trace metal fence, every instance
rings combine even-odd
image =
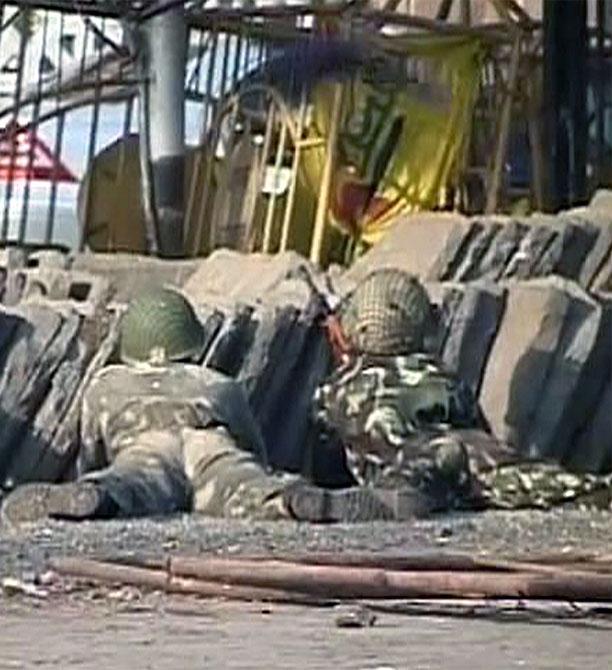
[[[138,73],[121,19],[81,14],[73,9],[51,10],[4,4],[0,8],[0,243],[57,244],[76,249],[85,237],[80,229],[87,209],[79,182],[101,150],[119,139],[126,140],[138,131]],[[313,22],[313,10],[304,7],[252,9],[252,13],[222,8],[212,12],[197,11],[205,3],[191,3],[189,45],[185,84],[187,144],[193,147],[211,147],[215,155],[230,155],[242,139],[236,111],[236,94],[265,83],[259,75],[263,64],[285,39],[305,34]],[[261,118],[250,115],[251,132],[256,141],[249,158],[259,166],[245,193],[237,226],[235,208],[220,215],[225,224],[206,221],[215,211],[215,198],[210,186],[214,161],[196,150],[186,204],[190,230],[189,252],[196,254],[222,244],[267,250],[286,248],[295,199],[297,164],[304,144],[303,131],[306,109],[304,97],[292,124],[287,123],[283,102],[268,89],[259,99]],[[491,178],[490,145],[499,131],[499,111],[507,92],[514,31],[495,23],[473,31],[486,41],[488,49],[482,75],[482,92],[476,112],[488,141],[474,144],[470,157],[471,173],[481,180],[485,191]],[[385,13],[366,13],[357,17],[363,31],[364,22],[379,29],[382,23],[410,30],[435,28],[445,34],[460,34],[463,28]],[[418,82],[420,75],[418,59],[405,58],[405,71]],[[341,11],[335,6],[327,6],[330,14]],[[258,211],[258,228],[253,226]]]
[[[0,241],[7,241],[74,246],[78,244],[77,199],[78,181],[88,170],[97,152],[117,138],[126,137],[137,130],[138,109],[136,68],[125,42],[123,28],[118,20],[49,10],[25,10],[17,6],[0,5],[0,192]],[[202,140],[214,117],[216,105],[244,74],[260,64],[265,52],[261,41],[215,32],[193,29],[190,34],[188,63],[185,86],[186,93],[188,142],[195,144]]]

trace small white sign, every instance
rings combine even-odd
[[[273,166],[266,166],[263,180],[262,193],[269,195],[275,194],[277,197],[282,195],[287,192],[291,178],[291,169],[287,167],[282,167],[277,169]]]

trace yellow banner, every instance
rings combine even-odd
[[[408,75],[400,90],[397,83],[381,84],[379,77],[372,77],[372,82],[358,81],[344,85],[343,111],[329,220],[367,244],[374,244],[381,238],[398,215],[433,208],[438,205],[445,187],[452,183],[463,163],[471,126],[472,114],[477,94],[482,52],[479,42],[472,39],[438,39],[403,41],[397,48],[409,53]],[[329,128],[334,84],[324,84],[315,91],[313,115],[309,128],[309,137],[326,137]],[[321,145],[304,151],[300,169],[302,185],[315,196],[319,190],[326,149]]]

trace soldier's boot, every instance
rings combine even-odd
[[[108,496],[102,488],[91,482],[77,482],[60,484],[40,483],[32,483],[21,485],[9,494],[4,500],[0,509],[0,518],[2,523],[15,526],[49,519],[68,520],[76,521],[97,518],[107,518],[114,515],[114,505]]]
[[[434,510],[433,502],[425,495],[413,489],[387,489],[363,487],[358,486],[342,489],[326,489],[302,483],[298,483],[285,492],[285,504],[295,519],[317,523],[353,523],[375,521],[401,521],[426,516]]]

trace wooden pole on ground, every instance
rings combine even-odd
[[[277,590],[235,586],[214,582],[178,577],[164,570],[136,567],[80,558],[59,558],[51,561],[51,568],[60,575],[89,579],[102,582],[127,584],[176,594],[193,595],[209,598],[222,598],[230,600],[253,601],[269,601],[285,603],[327,605],[332,604],[329,599],[313,598],[307,595]]]
[[[169,572],[176,575],[233,585],[292,591],[330,598],[357,599],[440,598],[485,598],[532,598],[554,600],[612,601],[612,576],[564,571],[547,573],[519,572],[505,574],[479,571],[466,572],[446,571],[403,571],[341,566],[292,564],[279,561],[255,561],[215,558],[200,559],[172,558],[169,562]]]

